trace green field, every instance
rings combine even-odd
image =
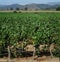
[[[60,56],[60,13],[58,12],[59,13],[55,12],[57,13],[53,12],[40,12],[36,13],[38,12],[28,13],[10,13],[6,12],[8,13],[3,12],[1,13],[0,11],[0,54],[3,54],[2,53],[2,52],[4,49],[5,51],[8,45],[13,46],[16,48],[22,48],[24,49],[25,46],[29,44],[33,44],[37,49],[38,47],[38,46],[42,44],[47,44],[49,45],[53,43],[57,46],[56,47],[54,53],[54,55],[59,56]],[[22,47],[21,44],[19,44],[20,42],[24,44],[23,45]],[[17,43],[21,46],[18,47]],[[29,41],[32,40],[31,42]],[[0,55],[1,57],[2,55]],[[15,57],[15,54],[14,55]]]

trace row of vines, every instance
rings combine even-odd
[[[11,51],[11,55],[14,57],[21,56],[25,54],[21,52],[22,49],[24,52],[24,47],[26,47],[26,45],[31,44],[33,44],[35,47],[36,48],[41,44],[50,44],[54,43],[56,46],[54,52],[53,51],[54,56],[56,56],[60,57],[60,13],[0,13],[0,57],[6,56],[7,54],[7,46],[10,46],[11,48],[10,47]],[[33,42],[30,41],[31,39],[32,41]],[[19,51],[17,51],[18,49]]]

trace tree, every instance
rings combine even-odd
[[[60,7],[57,7],[56,10],[59,11],[60,11]]]
[[[13,8],[10,8],[10,10],[13,10]]]
[[[25,10],[28,10],[27,6],[26,8],[25,6]]]
[[[16,10],[19,10],[19,8],[16,8]]]

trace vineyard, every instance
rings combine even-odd
[[[60,57],[60,13],[56,13],[52,12],[53,13],[46,12],[42,13],[44,12],[40,13],[42,12],[38,13],[37,12],[31,13],[33,12],[29,13],[7,13],[9,12],[5,13],[3,12],[4,13],[0,13],[0,57],[8,56],[8,51],[7,49],[9,45],[10,49],[11,57],[25,57],[26,55],[29,56],[27,55],[32,55],[32,52],[27,52],[25,48],[26,48],[27,45],[33,45],[35,48],[35,55],[39,56],[37,57],[41,56],[42,52],[45,53],[51,52],[49,50],[50,45],[53,44],[54,44],[54,49],[52,51],[53,56]],[[41,51],[39,48],[40,45],[44,45],[43,49]]]

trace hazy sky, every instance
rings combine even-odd
[[[0,4],[4,5],[13,4],[24,4],[37,3],[41,3],[54,2],[59,2],[60,0],[0,0]]]

